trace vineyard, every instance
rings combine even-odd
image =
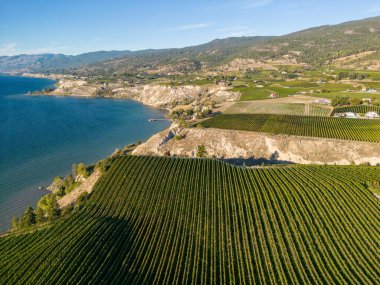
[[[380,284],[380,223],[379,216],[380,204],[363,185],[363,181],[380,181],[380,169],[376,167],[364,167],[305,166],[253,169],[238,168],[215,160],[203,159],[182,159],[159,157],[128,157],[119,158],[97,184],[92,195],[84,208],[64,220],[56,222],[52,227],[32,233],[9,236],[0,238],[0,284],[7,284],[239,284]]]
[[[288,115],[311,116],[329,116],[331,112],[330,108],[323,106],[316,105],[312,104],[292,103],[274,103],[269,100],[264,103],[255,103],[259,101],[245,102],[238,102],[226,110],[225,114],[267,114]]]
[[[276,115],[266,114],[222,114],[202,122],[202,126],[208,128],[232,129],[235,130],[261,132],[267,133],[303,136],[327,138],[348,140],[374,142],[380,142],[380,121],[376,120],[366,120],[345,118],[301,116]]]
[[[368,112],[372,112],[380,113],[380,106],[374,106],[362,105],[358,105],[356,106],[352,106],[338,107],[334,108],[334,109],[331,115],[338,113],[352,112],[355,113],[364,114]]]

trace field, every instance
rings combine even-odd
[[[380,268],[379,254],[380,228],[379,212],[380,204],[364,186],[363,181],[380,181],[380,169],[376,167],[301,166],[281,168],[249,169],[234,167],[215,160],[203,159],[180,159],[160,157],[129,157],[119,158],[98,183],[85,207],[65,220],[59,221],[49,228],[32,233],[9,236],[0,238],[0,284],[234,284],[379,284]]]
[[[313,104],[295,103],[278,103],[277,104],[278,100],[265,100],[264,102],[260,101],[244,102],[238,102],[236,103],[225,111],[226,114],[269,114],[288,115],[311,116],[329,116],[331,112],[331,109],[327,107]]]
[[[379,113],[380,113],[380,106],[375,106],[357,105],[359,106],[354,106],[338,107],[334,108],[334,109],[331,115],[333,115],[336,113],[352,112],[362,114],[372,111]]]
[[[350,140],[374,142],[380,142],[380,122],[376,120],[352,119],[346,118],[322,117],[302,116],[277,115],[264,114],[222,114],[202,122],[202,126],[208,128],[215,128],[270,133],[303,136]]]
[[[329,93],[315,93],[311,95],[313,96],[323,98],[328,98],[330,99],[336,97],[359,98],[358,99],[368,98],[380,100],[380,94],[372,94],[357,92],[331,92]]]
[[[270,99],[269,95],[272,93],[276,93],[282,98],[290,95],[301,94],[306,94],[312,97],[330,98],[339,97],[360,98],[358,99],[367,98],[380,99],[380,94],[364,93],[361,92],[361,87],[372,88],[380,90],[380,82],[360,81],[351,81],[320,83],[316,83],[305,80],[292,80],[290,81],[264,81],[267,83],[261,83],[262,88],[257,87],[250,82],[238,82],[242,85],[235,86],[231,91],[238,92],[242,94],[240,101],[249,101],[253,100]],[[346,90],[352,90],[349,92]]]
[[[245,86],[239,86],[235,87],[230,91],[235,92],[240,92],[241,94],[240,100],[243,101],[255,100],[268,99],[270,94],[271,94],[269,91],[264,88],[260,88]]]

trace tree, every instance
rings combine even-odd
[[[83,192],[85,193],[80,194],[78,198],[77,197],[76,207],[77,209],[81,209],[87,201],[89,197],[89,194],[87,192]]]
[[[19,227],[19,221],[17,217],[13,216],[11,222],[11,226],[12,230],[17,230]]]
[[[60,217],[61,213],[61,211],[59,207],[59,205],[55,196],[56,195],[52,195],[51,204],[51,208],[50,206],[47,212],[47,216],[49,220],[54,220]]]
[[[72,175],[70,174],[68,174],[65,180],[64,185],[65,189],[65,193],[67,194],[73,190],[74,186],[74,179]]]
[[[48,220],[54,220],[58,218],[60,216],[61,212],[55,195],[53,194],[49,194],[47,195],[46,195],[39,200],[38,205],[37,207],[42,209],[44,213],[45,213]]]
[[[63,185],[64,181],[64,179],[60,176],[56,176],[58,177],[55,177],[53,182],[51,186],[50,187],[51,191],[54,192],[55,192],[61,189]]]
[[[36,224],[36,213],[35,215],[34,210],[30,205],[25,211],[22,217],[21,222],[23,227],[29,227]]]
[[[353,106],[357,105],[360,105],[362,102],[363,101],[359,98],[351,98],[349,99],[350,105],[355,105]]]
[[[79,163],[78,166],[77,170],[77,174],[82,176],[83,178],[87,178],[90,174],[85,164],[81,163]]]
[[[36,214],[36,222],[38,223],[42,223],[46,221],[46,216],[44,210],[39,207],[38,206],[35,212]]]
[[[65,207],[62,211],[62,216],[65,216],[71,213],[74,209],[73,205],[71,204],[69,204],[69,205]]]

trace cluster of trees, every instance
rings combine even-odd
[[[346,106],[350,105],[353,106],[360,105],[362,102],[362,100],[358,98],[340,97],[333,97],[331,101],[331,105],[335,107],[338,106]]]
[[[342,106],[357,106],[362,104],[364,102],[359,98],[340,97],[335,97],[331,99],[331,104],[333,107]],[[374,99],[371,101],[371,105],[376,106],[380,106],[380,100],[378,99]]]
[[[109,169],[112,164],[113,160],[114,162],[114,157],[108,157],[98,162],[95,166],[96,169],[100,169],[101,172],[104,173]],[[129,146],[128,146],[123,150],[118,150],[115,154],[115,156],[121,155],[125,153],[128,149]],[[131,148],[132,150],[134,145],[131,145]],[[134,144],[136,145],[138,144]]]
[[[350,73],[346,71],[344,72],[340,72],[337,77],[338,80],[346,79],[357,80],[363,80],[369,77],[369,75],[367,74],[354,73]]]
[[[30,206],[28,207],[20,218],[14,217],[12,219],[12,230],[18,230],[30,227],[44,222],[51,221],[58,219],[61,215],[61,210],[57,201],[56,195],[52,194],[48,194],[39,200],[38,204],[36,209]]]
[[[89,193],[85,192],[78,197],[76,201],[75,206],[71,204],[63,209],[60,209],[56,194],[50,194],[46,195],[40,199],[35,210],[32,206],[28,207],[20,218],[13,216],[11,223],[11,227],[13,231],[21,230],[30,228],[37,225],[56,220],[67,215],[75,210],[80,210],[85,204],[89,197]]]
[[[28,207],[20,218],[13,217],[11,222],[12,230],[20,230],[43,223],[53,221],[61,217],[66,215],[74,210],[74,208],[71,204],[62,210],[60,208],[57,199],[69,193],[73,190],[80,184],[79,180],[82,178],[88,178],[91,173],[93,168],[82,163],[76,164],[74,163],[72,167],[72,173],[68,174],[64,179],[60,176],[55,178],[50,188],[53,193],[46,195],[39,200],[36,209],[30,206]],[[78,198],[74,207],[80,209],[88,199],[88,194],[84,193],[78,197]],[[99,167],[107,170],[111,161],[106,160],[99,162],[98,168]]]
[[[80,183],[80,179],[85,179],[90,176],[92,169],[93,168],[85,165],[86,164],[80,163],[78,164],[74,163],[72,167],[72,173],[68,174],[65,178],[58,176],[54,179],[53,183],[50,187],[50,188],[57,196],[61,197],[69,193],[77,187]]]
[[[102,86],[96,89],[96,90],[93,95],[96,96],[100,97],[111,96],[113,95],[112,90],[112,88],[110,88],[108,83],[105,83],[104,86]]]

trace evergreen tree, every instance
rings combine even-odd
[[[33,208],[29,206],[25,211],[22,217],[22,226],[24,227],[28,227],[36,224],[36,215]]]

